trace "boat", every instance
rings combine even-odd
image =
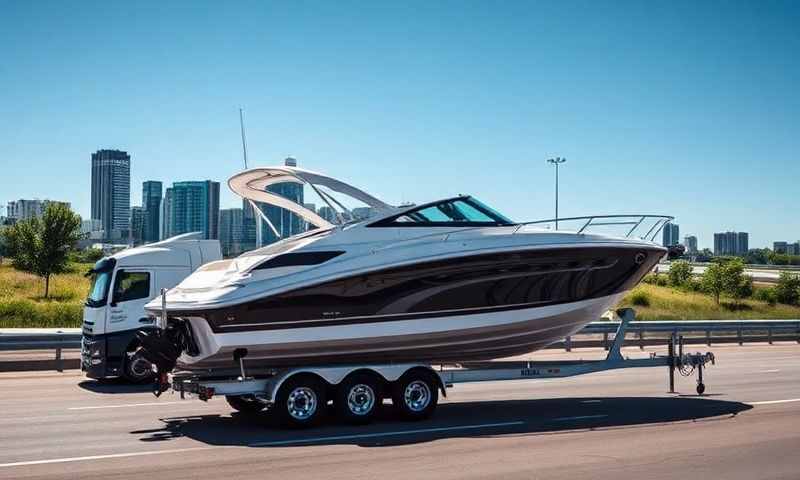
[[[229,188],[250,202],[276,206],[293,212],[309,224],[309,230],[231,259],[208,263],[145,307],[163,329],[140,335],[145,356],[163,370],[211,371],[236,367],[244,354],[249,366],[268,367],[367,363],[424,362],[433,364],[494,359],[533,352],[573,334],[618,303],[668,251],[652,241],[671,217],[650,215],[598,216],[516,223],[469,195],[459,195],[419,205],[392,206],[341,180],[294,166],[249,169],[228,179]],[[335,213],[335,222],[302,205],[265,190],[267,186],[288,181],[310,187]],[[357,220],[337,197],[343,196],[369,206],[370,217]],[[590,233],[594,227],[622,227],[623,234]],[[557,225],[578,225],[570,230]]]

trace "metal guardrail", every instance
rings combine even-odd
[[[707,321],[634,321],[628,325],[625,346],[638,346],[642,348],[649,345],[662,345],[670,335],[683,336],[685,343],[691,344],[734,343],[741,345],[748,342],[767,342],[771,344],[776,340],[800,342],[800,320],[711,320]],[[81,332],[31,332],[9,333],[0,331],[0,351],[45,350],[55,349],[55,359],[58,372],[63,370],[62,350],[81,349]],[[597,321],[591,323],[575,335],[552,345],[548,348],[562,348],[569,352],[574,348],[604,347],[608,351],[620,323],[612,321]],[[583,339],[575,337],[595,336],[602,335],[602,339],[596,338]]]
[[[64,360],[62,356],[62,350],[80,349],[82,334],[79,332],[31,332],[9,333],[6,331],[0,333],[0,351],[49,350],[55,350],[55,358],[56,370],[60,372],[64,370]],[[2,363],[0,360],[0,371],[2,371]]]
[[[800,342],[800,320],[703,320],[699,321],[634,321],[629,324],[625,343],[627,346],[634,345],[643,348],[648,345],[661,345],[667,337],[673,334],[677,337],[683,337],[684,343],[695,344],[705,344],[710,346],[714,343],[737,343],[741,345],[748,342],[766,342],[771,344],[776,340]],[[564,341],[554,344],[554,348],[563,348],[568,351],[580,347],[604,347],[607,351],[612,340],[608,337],[617,331],[620,322],[591,322],[576,335],[603,335],[602,340],[575,340],[568,336]]]

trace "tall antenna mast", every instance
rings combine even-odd
[[[246,170],[248,167],[246,138],[244,125],[243,118],[243,109],[239,107],[240,119],[240,125],[242,142],[243,152],[244,164]]]

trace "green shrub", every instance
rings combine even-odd
[[[676,287],[685,285],[692,277],[692,266],[686,261],[678,260],[671,263],[668,273],[669,284]]]
[[[702,292],[703,290],[702,284],[700,280],[693,278],[689,278],[687,282],[683,285],[688,291],[695,292]]]
[[[774,306],[777,302],[777,296],[775,288],[771,287],[767,288],[763,288],[755,289],[753,294],[753,298],[760,301],[765,302],[772,306]]]
[[[0,328],[27,328],[34,327],[49,328],[80,327],[82,322],[82,305],[74,303],[50,302],[44,302],[38,303],[28,299],[0,299]]]
[[[650,299],[647,293],[639,290],[632,292],[630,297],[630,301],[633,305],[643,307],[649,307],[651,303],[650,304]]]
[[[790,305],[797,305],[800,300],[800,275],[791,273],[786,271],[781,272],[776,286],[775,287],[776,298],[778,302]]]
[[[666,275],[657,273],[649,273],[643,278],[642,282],[648,284],[662,286],[668,286],[668,279]]]

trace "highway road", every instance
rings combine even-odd
[[[781,269],[761,269],[745,268],[744,274],[751,276],[754,281],[765,283],[777,283],[778,280],[782,271]],[[698,276],[703,275],[708,268],[705,266],[692,266],[692,274]],[[659,273],[667,273],[669,270],[670,264],[659,264],[657,267]],[[797,273],[793,270],[785,270],[791,273]]]
[[[667,372],[662,367],[611,371],[573,378],[455,385],[431,420],[414,423],[397,422],[388,414],[370,426],[354,427],[328,422],[320,428],[302,431],[279,430],[268,416],[254,417],[231,413],[224,399],[216,398],[208,403],[166,395],[157,400],[144,388],[87,381],[77,372],[0,374],[0,479],[67,478],[71,479],[294,478],[481,478],[614,479],[641,478],[800,479],[800,345],[793,343],[771,345],[713,347],[719,363],[706,372],[707,395],[696,397],[693,378],[678,378],[679,395],[667,394]],[[532,356],[538,359],[595,358],[603,354],[597,351],[549,352]],[[631,356],[644,355],[636,349],[624,349]]]

